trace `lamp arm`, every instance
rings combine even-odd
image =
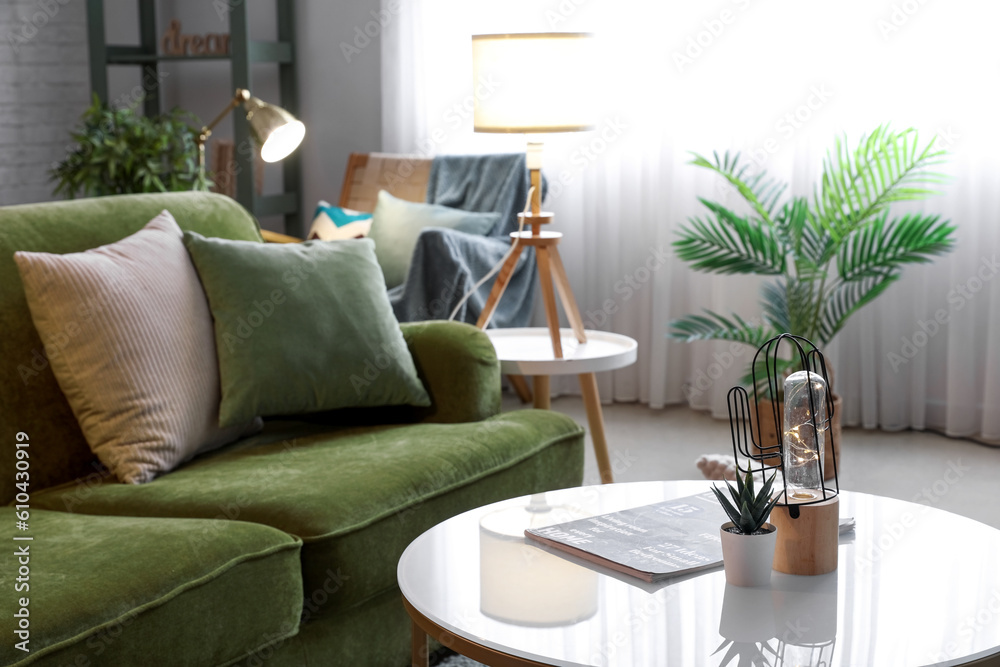
[[[240,88],[236,90],[233,98],[222,112],[208,124],[203,126],[196,140],[199,153],[199,170],[204,174],[205,162],[205,144],[212,133],[212,129],[228,115],[232,111],[241,104],[250,99],[250,91]]]
[[[202,128],[201,132],[198,138],[198,142],[202,144],[208,139],[211,134],[212,129],[227,116],[231,111],[250,98],[250,92],[245,89],[237,89],[233,98],[223,111],[214,119]]]

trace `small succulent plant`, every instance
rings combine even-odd
[[[771,499],[770,496],[775,474],[765,481],[759,492],[755,493],[753,476],[751,472],[747,472],[744,479],[737,474],[736,478],[737,484],[736,490],[727,480],[726,485],[732,498],[731,502],[714,484],[712,490],[735,527],[729,532],[737,532],[747,535],[756,534],[767,520],[779,497]]]

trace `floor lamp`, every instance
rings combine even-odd
[[[474,84],[491,83],[483,88],[493,92],[475,96],[474,127],[475,132],[538,135],[557,132],[574,132],[594,129],[594,97],[595,47],[592,35],[585,33],[528,33],[472,36]],[[575,336],[580,343],[586,343],[586,332],[557,248],[563,234],[542,229],[553,220],[553,214],[541,210],[541,181],[542,143],[539,138],[529,137],[526,158],[533,192],[528,213],[518,214],[524,230],[510,234],[515,249],[502,267],[477,322],[480,329],[488,326],[524,248],[534,247],[550,339],[555,359],[563,358],[556,299],[557,293]],[[549,376],[535,376],[536,407],[548,407]],[[580,375],[583,398],[597,400],[596,380],[592,374]]]

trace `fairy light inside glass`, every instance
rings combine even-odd
[[[799,371],[788,376],[784,382],[784,428],[783,467],[789,503],[810,501],[822,496],[823,476],[820,463],[824,460],[825,436],[827,425],[827,385],[821,376],[814,372]]]

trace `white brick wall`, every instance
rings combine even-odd
[[[70,140],[69,133],[88,104],[90,95],[85,4],[84,0],[0,0],[0,144],[0,205],[6,205],[53,200],[52,187],[48,174],[49,169],[64,156]]]

